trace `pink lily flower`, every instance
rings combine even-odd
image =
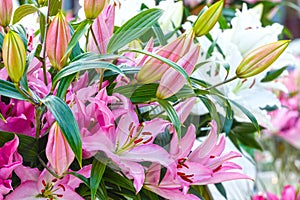
[[[230,153],[222,154],[224,150],[225,146],[225,137],[218,138],[216,121],[211,121],[211,130],[208,136],[204,142],[193,151],[191,152],[193,144],[194,143],[190,141],[195,141],[196,137],[195,132],[195,127],[191,124],[188,130],[184,137],[180,141],[178,144],[178,139],[175,135],[172,139],[170,147],[170,152],[177,161],[177,165],[178,175],[182,180],[183,184],[191,185],[204,185],[213,183],[217,183],[230,180],[243,179],[250,179],[249,177],[238,171],[242,168],[238,165],[229,161],[234,158],[242,156],[239,153],[231,151]]]
[[[179,37],[173,41],[153,52],[156,54],[163,57],[168,59],[174,62],[176,62],[181,58],[189,51],[191,46],[193,42],[194,37],[193,33],[188,33],[190,34],[184,34]],[[143,64],[141,69],[139,73],[137,75],[137,81],[145,84],[154,82],[160,80],[163,75],[170,67],[166,64],[152,57],[148,57]]]
[[[7,195],[6,200],[13,200],[20,199],[25,200],[42,199],[73,200],[84,200],[79,194],[75,192],[75,188],[77,188],[81,182],[79,179],[72,176],[68,174],[61,179],[54,178],[45,168],[41,173],[37,168],[32,168],[21,166],[16,170],[16,174],[20,177],[21,181],[21,185],[16,188],[11,194]],[[76,173],[78,173],[88,178],[90,174],[91,167],[90,165],[84,167]]]
[[[282,199],[287,200],[298,200],[300,199],[300,195],[299,194],[297,198],[297,193],[295,188],[294,187],[290,185],[286,185],[285,187],[284,185],[284,188],[282,192]]]
[[[57,123],[58,122],[55,122],[50,129],[48,137],[48,141],[46,147],[46,156],[51,166],[57,174],[58,176],[62,176],[64,172],[66,172],[69,167],[73,161],[74,160],[75,156],[70,146],[66,140],[66,139],[62,133]]]
[[[130,179],[134,179],[134,187],[138,193],[143,185],[145,177],[144,168],[139,162],[149,161],[150,162],[159,163],[174,172],[174,161],[165,149],[153,143],[156,136],[163,131],[169,124],[169,122],[158,118],[153,120],[142,123],[139,123],[138,118],[135,112],[131,111],[120,118],[117,129],[109,137],[104,133],[100,132],[89,137],[85,137],[83,140],[84,149],[91,151],[101,151],[105,153],[107,157],[113,161],[113,168],[118,168]]]
[[[158,98],[165,99],[175,94],[183,87],[186,82],[185,78],[178,72],[172,68],[169,68],[163,75],[160,82],[156,95]],[[187,73],[189,76],[193,72],[196,63],[200,54],[200,46],[198,45],[193,48],[183,57],[176,63],[181,66]]]
[[[11,177],[13,170],[22,164],[22,160],[21,156],[17,153],[17,148],[19,144],[19,140],[17,136],[15,136],[13,140],[10,141],[5,143],[0,149],[0,199],[3,199],[3,195],[7,194],[9,191],[13,189],[11,185],[11,180],[7,180]]]
[[[94,31],[97,44],[95,42],[90,32],[87,50],[90,51],[100,54],[105,54],[107,53],[106,49],[109,41],[113,34],[114,25],[115,11],[115,5],[113,4],[109,4],[111,5],[106,6],[99,16],[94,20],[92,27],[93,31]],[[97,45],[99,46],[99,51],[97,46]]]

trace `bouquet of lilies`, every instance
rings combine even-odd
[[[268,124],[259,121],[242,102],[227,95],[233,92],[226,89],[226,85],[234,84],[234,94],[255,87],[263,75],[265,82],[275,80],[274,73],[266,73],[288,46],[290,41],[273,39],[257,46],[250,47],[237,57],[236,62],[229,64],[230,56],[229,51],[222,51],[225,43],[215,35],[216,26],[223,23],[222,29],[232,30],[222,15],[224,0],[219,1],[203,9],[186,31],[175,26],[173,31],[165,33],[160,22],[164,22],[163,10],[143,5],[140,12],[119,26],[115,26],[115,15],[118,3],[110,3],[105,0],[84,0],[85,19],[68,19],[61,9],[62,0],[40,0],[21,5],[13,11],[12,0],[0,0],[0,47],[1,51],[0,80],[0,178],[0,199],[14,200],[19,199],[161,199],[210,199],[211,195],[206,185],[214,183],[225,196],[221,182],[239,179],[251,179],[233,159],[243,155],[236,151],[224,152],[227,135],[240,150],[243,146],[257,147],[254,132],[260,132],[261,127]],[[21,20],[29,16],[36,21],[37,27],[24,27]],[[207,75],[207,67],[215,68],[210,72],[218,78],[197,75],[202,72]],[[238,35],[238,31],[232,34],[232,40],[248,40]],[[244,113],[248,121],[243,121],[234,116],[238,113]],[[196,138],[207,135],[201,142]],[[232,20],[232,28],[237,24]]]

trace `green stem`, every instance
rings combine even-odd
[[[235,76],[229,79],[227,79],[224,81],[215,85],[211,86],[207,88],[206,89],[206,90],[210,90],[222,85],[223,85],[236,79],[237,79],[237,76]]]
[[[100,76],[99,81],[98,91],[99,91],[101,90],[104,77],[104,69],[100,69],[99,72]],[[97,49],[100,55],[101,53],[101,51],[98,43],[94,32],[91,24],[90,29],[90,31],[92,35],[94,41],[96,45]]]
[[[29,93],[21,88],[19,83],[14,83],[15,87],[18,91],[18,92],[28,99],[30,102],[31,103],[34,105],[39,105],[39,102],[32,97]]]
[[[50,169],[40,157],[39,155],[37,156],[41,164],[50,174],[59,179],[61,178],[61,177],[57,175],[54,171]]]
[[[46,24],[45,35],[43,41],[44,42],[43,45],[43,57],[42,66],[43,70],[44,82],[47,86],[48,84],[47,77],[46,62],[46,41],[47,35],[49,24],[49,19],[50,5],[49,7],[50,3],[50,0],[48,0],[48,7],[46,20]]]

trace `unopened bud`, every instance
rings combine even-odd
[[[10,23],[13,9],[13,5],[12,0],[0,0],[0,26],[5,27],[9,25]]]
[[[194,24],[193,30],[197,38],[208,33],[214,26],[217,22],[219,18],[221,15],[224,3],[224,0],[222,0],[215,3],[211,6],[205,11],[201,14],[199,15],[195,23]]]
[[[10,31],[5,35],[4,39],[2,49],[4,65],[5,65],[7,71],[10,78],[14,83],[18,83],[21,79],[24,73],[25,68],[26,64],[26,51],[25,46],[19,35],[15,32],[14,31]]]
[[[257,75],[269,67],[284,51],[287,47],[290,41],[288,40],[279,40],[281,41],[274,42],[260,47],[252,51],[248,54],[246,55],[237,68],[236,72],[236,76],[239,78],[246,78]]]
[[[98,16],[102,11],[106,5],[107,4],[107,0],[84,0],[84,9],[85,15],[87,19],[94,19],[98,17]]]
[[[68,44],[71,38],[70,29],[66,20],[62,12],[58,12],[57,14],[50,25],[47,33],[46,44],[46,49],[48,57],[52,66],[57,69],[59,70],[64,67],[70,54],[66,56],[64,56],[65,53],[68,46]]]

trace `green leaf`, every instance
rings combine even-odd
[[[156,83],[152,83],[148,84],[142,85],[135,90],[131,96],[130,99],[133,103],[139,103],[148,102],[156,98],[156,93],[158,86],[158,84]]]
[[[0,146],[1,146],[5,145],[3,144],[13,139],[15,136],[16,135],[18,136],[19,140],[18,152],[22,155],[24,161],[27,162],[35,162],[37,158],[38,143],[37,142],[35,139],[35,138],[25,135],[21,134],[17,134],[9,132],[4,132],[0,131]]]
[[[225,189],[222,183],[218,183],[214,184],[217,189],[224,198],[227,199],[227,194]]]
[[[61,11],[62,4],[62,0],[50,0],[48,7],[49,5],[49,16],[53,16],[57,14],[60,9]]]
[[[229,101],[243,112],[253,124],[258,132],[259,136],[260,134],[260,127],[257,121],[257,120],[253,114],[247,109],[241,105],[234,101],[230,100]]]
[[[2,49],[2,48],[4,37],[3,33],[0,33],[0,49]]]
[[[175,128],[177,133],[178,139],[179,141],[181,138],[181,126],[179,118],[177,114],[177,113],[173,107],[168,101],[161,99],[157,99],[157,101],[163,108],[166,112],[170,120],[173,124]]]
[[[233,127],[231,131],[235,133],[242,134],[253,133],[257,131],[256,127],[251,123],[243,122],[241,123],[239,123]]]
[[[248,147],[260,150],[262,151],[263,149],[259,142],[255,139],[255,134],[239,134],[232,132],[229,133],[234,136],[240,143]]]
[[[56,94],[59,98],[64,99],[67,91],[70,85],[74,79],[75,78],[75,74],[73,74],[68,76],[67,76],[63,78],[62,78],[60,82],[57,90],[57,94]]]
[[[67,56],[73,49],[77,44],[79,40],[89,28],[92,23],[90,20],[86,19],[85,21],[84,19],[76,29],[68,45],[68,47],[65,53],[63,58]]]
[[[161,46],[165,46],[167,43],[167,41],[163,32],[159,24],[156,22],[153,27],[153,30]]]
[[[220,133],[221,129],[221,125],[220,118],[218,114],[217,109],[215,105],[208,97],[204,96],[199,96],[199,98],[203,103],[209,111],[209,113],[212,119],[216,121],[218,129],[218,133]]]
[[[78,41],[74,47],[73,49],[72,47],[72,51],[70,55],[70,60],[74,59],[74,58],[82,53],[82,51],[80,47]],[[73,37],[74,34],[74,30],[72,26],[70,25],[69,24],[70,30],[70,32]]]
[[[20,6],[15,10],[13,17],[12,25],[13,24],[14,24],[18,22],[24,17],[30,14],[32,14],[36,12],[39,12],[39,9],[33,5],[29,4],[24,4]]]
[[[39,22],[40,20],[39,26],[40,24],[40,33],[41,37],[40,38],[41,42],[44,42],[46,31],[46,18],[45,16],[41,14],[40,17]]]
[[[283,67],[281,68],[276,70],[272,70],[268,72],[267,73],[265,77],[260,81],[262,82],[269,82],[274,80],[278,77],[285,71],[287,67]]]
[[[0,79],[0,95],[6,96],[7,97],[16,99],[21,100],[28,100],[22,95],[21,95],[15,87],[13,83],[3,80]]]
[[[154,9],[149,9],[142,12],[138,14],[132,18],[119,28],[114,34],[110,40],[107,47],[107,52],[111,53],[116,51],[118,50],[130,42],[138,38],[150,29],[157,21],[162,14],[162,11],[158,9],[152,8]]]
[[[118,74],[123,74],[121,70],[116,66],[110,63],[101,61],[85,61],[79,60],[74,62],[73,62],[59,71],[53,79],[53,80],[52,84],[55,85],[58,81],[64,77],[68,76],[73,74],[84,70],[95,69],[109,69],[113,71],[120,73]]]
[[[107,182],[117,185],[119,187],[121,187],[131,191],[134,191],[135,193],[135,188],[133,186],[132,182],[128,179],[113,171],[109,168],[108,167],[106,171],[105,169],[105,175],[104,173],[103,179]]]
[[[174,62],[161,56],[155,54],[144,50],[129,50],[127,51],[141,53],[152,57],[157,59],[163,62],[171,67],[182,75],[187,81],[191,86],[191,81],[189,75],[187,73],[181,66]]]
[[[50,95],[41,100],[50,111],[56,120],[61,130],[69,144],[75,155],[78,161],[80,166],[82,165],[82,143],[80,135],[80,131],[77,123],[74,117],[72,112],[68,106],[63,100],[58,97],[51,95]]]
[[[100,184],[101,180],[106,168],[106,164],[100,161],[95,158],[93,161],[92,165],[90,181],[91,197],[92,200],[95,200],[96,198],[96,193]]]
[[[228,135],[232,127],[234,116],[233,118],[233,113],[231,107],[226,107],[226,114],[224,124],[223,130],[225,131],[226,135]]]

